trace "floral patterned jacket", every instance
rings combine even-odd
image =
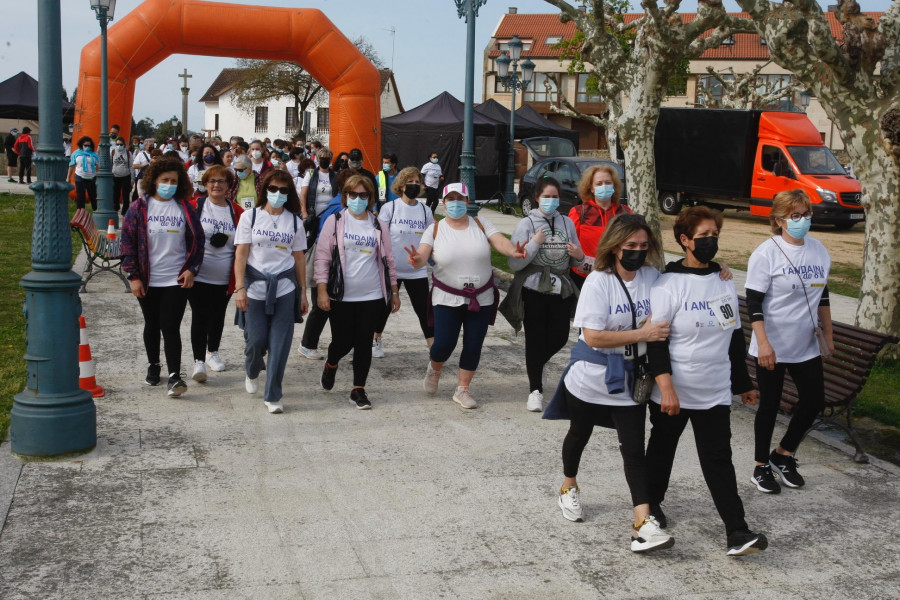
[[[141,195],[130,207],[123,221],[121,250],[122,254],[122,269],[128,273],[128,280],[139,279],[147,288],[150,278],[149,243],[147,227],[147,196]],[[196,275],[202,264],[205,246],[205,236],[197,214],[187,201],[177,198],[173,198],[185,213],[187,225],[185,232],[186,246],[188,250],[185,262],[179,272],[189,270]]]

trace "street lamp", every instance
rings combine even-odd
[[[65,180],[69,160],[64,156],[62,141],[62,65],[60,0],[37,0],[40,137],[35,160],[38,178],[30,187],[35,192],[33,235],[31,254],[32,271],[25,275],[20,283],[25,290],[26,388],[15,396],[10,416],[10,439],[12,452],[32,456],[51,456],[88,450],[96,445],[96,412],[91,393],[79,388],[79,326],[80,305],[78,290],[82,285],[81,277],[72,270],[72,247],[69,228],[68,195],[71,185]]]
[[[174,117],[171,121],[172,129],[172,136],[173,138],[177,137],[176,133],[177,131],[176,129],[178,124],[178,120]]]
[[[520,77],[518,73],[518,65],[523,49],[523,43],[516,34],[508,43],[508,53],[496,59],[497,69],[497,75],[504,88],[512,90],[510,117],[508,159],[505,188],[504,192],[508,202],[515,203],[514,183],[515,161],[514,143],[515,135],[515,113],[516,91],[520,89],[524,91],[530,83],[533,77],[535,65],[529,58],[521,63],[522,71]]]
[[[111,171],[111,159],[109,142],[108,111],[108,65],[107,42],[107,24],[114,19],[116,0],[90,0],[91,9],[95,11],[101,30],[101,115],[100,138],[98,147],[99,161],[97,173],[97,193],[98,209],[93,216],[95,223],[100,230],[106,229],[109,220],[113,220],[115,226],[118,227],[118,214],[113,205],[113,177]]]
[[[475,22],[480,6],[484,5],[487,0],[454,0],[457,7],[459,18],[466,18],[467,28],[466,70],[464,110],[463,150],[461,154],[460,176],[461,182],[465,184],[470,193],[469,213],[474,216],[478,211],[478,207],[475,201],[475,175],[476,171],[474,145],[474,66],[475,44]]]

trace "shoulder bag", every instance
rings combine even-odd
[[[823,358],[829,358],[831,354],[823,331],[814,317],[811,308],[805,282],[803,280],[799,272],[790,259],[774,238],[771,238],[773,242],[778,248],[792,267],[800,282],[806,301],[810,318],[814,327],[813,331],[819,348],[820,354]]]
[[[335,243],[332,249],[331,261],[328,274],[327,290],[330,300],[339,301],[342,299],[344,291],[344,279],[336,234],[338,222],[342,215],[338,212],[334,213],[335,221],[335,228],[334,233]]]
[[[646,355],[638,357],[638,346],[636,343],[629,345],[633,358],[633,369],[634,381],[632,391],[632,398],[635,403],[640,404],[646,403],[650,397],[654,383],[654,378],[650,372],[648,361]],[[630,304],[632,325],[633,330],[637,329],[635,313],[636,307],[632,300],[627,288],[618,273],[614,274],[622,288]]]

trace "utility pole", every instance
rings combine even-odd
[[[187,73],[186,67],[182,73],[177,76],[184,79],[184,83],[181,89],[182,95],[182,134],[187,136],[188,126],[188,94],[190,90],[187,86],[187,79],[193,77]],[[173,135],[174,137],[174,130]]]

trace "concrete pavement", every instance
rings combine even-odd
[[[579,476],[587,522],[566,522],[555,505],[561,478],[560,450],[567,424],[545,421],[525,410],[524,342],[501,317],[490,331],[472,391],[482,407],[464,412],[450,400],[457,357],[451,357],[437,397],[426,397],[420,388],[427,352],[405,294],[400,313],[391,317],[385,336],[386,358],[374,360],[367,388],[375,408],[358,412],[348,402],[351,366],[342,361],[334,391],[324,393],[318,384],[322,364],[291,354],[285,379],[285,415],[268,415],[260,398],[243,392],[241,332],[227,324],[221,351],[230,369],[190,388],[181,400],[167,399],[164,388],[141,385],[146,368],[138,303],[108,274],[91,280],[91,292],[82,295],[99,382],[108,392],[98,402],[98,445],[90,454],[61,460],[25,462],[9,454],[8,441],[0,445],[0,516],[9,508],[0,535],[0,595],[4,600],[73,598],[206,599],[261,598],[569,598],[884,599],[898,596],[900,529],[897,519],[898,470],[879,461],[859,466],[846,452],[810,439],[798,454],[807,488],[764,497],[747,482],[752,469],[752,410],[736,407],[732,418],[734,456],[750,527],[769,534],[770,549],[745,559],[726,559],[724,532],[700,473],[690,433],[685,431],[665,508],[677,545],[650,557],[633,555],[628,548],[631,509],[614,432],[598,428],[586,451]],[[548,394],[567,360],[565,350],[547,366]],[[189,310],[182,328],[184,369],[189,372]]]

